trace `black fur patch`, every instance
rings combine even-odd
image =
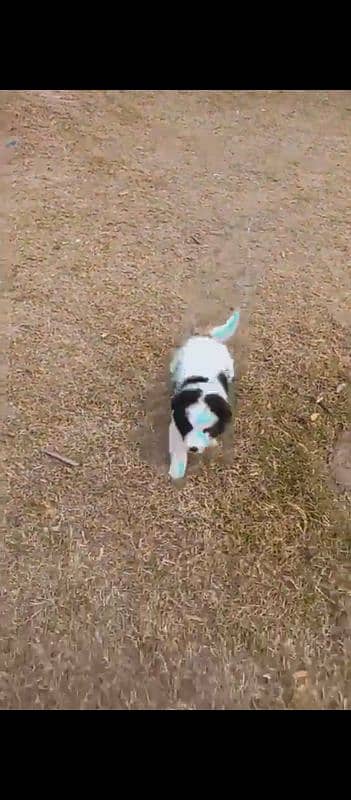
[[[182,387],[183,389],[186,385],[191,384],[208,382],[208,377],[198,376],[190,376],[183,382]]]
[[[174,421],[180,433],[183,438],[192,430],[192,426],[189,421],[186,415],[186,409],[191,405],[197,402],[200,397],[201,397],[202,393],[200,389],[191,389],[189,390],[183,390],[172,398],[171,407],[172,408]]]
[[[215,394],[209,394],[204,397],[204,399],[212,413],[213,413],[218,417],[218,421],[210,428],[205,429],[213,439],[214,438],[223,433],[226,426],[232,418],[232,412],[229,403],[219,395]]]
[[[226,376],[224,372],[220,372],[218,375],[218,379],[224,389],[227,394],[228,392],[228,381]]]

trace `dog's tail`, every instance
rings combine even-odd
[[[240,316],[240,311],[236,310],[229,318],[224,325],[213,328],[210,332],[210,336],[215,339],[224,343],[232,337],[235,333],[239,324]]]

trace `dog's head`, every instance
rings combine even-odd
[[[204,385],[204,389],[196,388],[184,388],[172,398],[173,419],[184,441],[186,448],[192,452],[202,453],[206,448],[209,438],[215,438],[221,434],[232,417],[232,412],[228,400],[221,395],[214,392],[207,393]],[[212,424],[205,426],[199,432],[199,419],[207,417],[211,420]],[[224,387],[225,376],[219,376],[219,380]]]

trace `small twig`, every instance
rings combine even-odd
[[[327,596],[319,587],[316,583],[315,588],[322,596],[326,601],[336,606],[338,605],[332,598]]]
[[[67,465],[74,467],[78,467],[79,463],[71,459],[65,457],[54,451],[52,451],[48,449],[44,449],[44,453],[50,457],[59,461]]]
[[[321,408],[328,414],[331,416],[333,415],[329,408],[328,408],[322,400],[318,400],[320,401],[316,401]]]
[[[197,244],[200,245],[201,243],[201,242],[196,236],[192,235],[191,236],[190,238]]]
[[[321,408],[328,414],[333,417],[333,413],[330,410],[325,404],[323,400],[323,395],[319,395],[317,398],[313,397],[314,396],[310,397],[310,400]]]

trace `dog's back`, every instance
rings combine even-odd
[[[233,361],[225,344],[219,342],[208,336],[192,336],[184,345],[181,349],[180,356],[177,363],[175,378],[177,383],[181,383],[191,376],[201,376],[210,380],[216,377],[219,372],[232,372],[233,368]]]

